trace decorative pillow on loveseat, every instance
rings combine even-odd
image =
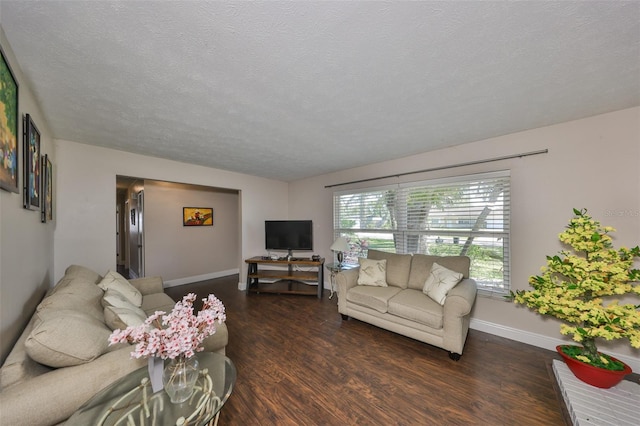
[[[360,266],[357,284],[360,285],[376,286],[381,287],[387,287],[386,276],[386,269],[387,259],[375,260],[364,258],[357,258]]]
[[[448,291],[457,285],[463,279],[463,274],[453,271],[442,266],[437,263],[433,263],[429,276],[425,282],[423,289],[423,292],[428,296],[441,305],[444,305]]]
[[[409,275],[412,265],[412,260],[413,256],[410,254],[401,254],[382,251],[372,249],[368,249],[367,254],[367,259],[376,260],[386,259],[386,281],[387,285],[403,288],[407,288]],[[425,283],[423,279],[421,284]]]

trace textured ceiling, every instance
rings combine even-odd
[[[354,2],[70,1],[0,1],[0,24],[56,138],[288,181],[625,108],[640,105],[640,1],[571,2]]]

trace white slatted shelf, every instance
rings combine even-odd
[[[563,361],[553,359],[553,370],[561,393],[574,426],[638,426],[640,422],[640,384],[625,380],[610,389],[602,389],[586,384],[575,377]]]

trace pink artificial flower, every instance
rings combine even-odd
[[[170,313],[157,311],[146,319],[144,323],[136,327],[128,327],[124,330],[114,330],[109,338],[109,345],[125,342],[136,346],[130,356],[137,358],[155,356],[165,359],[172,359],[182,356],[189,357],[204,349],[201,345],[206,338],[216,332],[215,321],[219,324],[226,321],[225,308],[221,301],[212,294],[203,299],[203,308],[195,316],[193,310],[193,303],[197,297],[194,293],[190,293],[177,302]]]

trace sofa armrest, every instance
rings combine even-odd
[[[357,281],[359,273],[359,269],[357,268],[355,269],[345,270],[340,272],[336,274],[335,278],[339,297],[346,296],[346,292],[351,288],[357,285]]]
[[[349,289],[356,286],[359,273],[359,267],[354,269],[346,270],[340,272],[336,274],[335,278],[337,287],[338,305],[338,311],[342,314],[347,315],[347,293]]]
[[[443,348],[448,350],[452,353],[458,354],[462,354],[470,322],[471,312],[476,299],[477,287],[475,280],[468,278],[464,279],[448,292],[444,305],[443,326]]]
[[[152,277],[145,277],[134,279],[128,281],[141,292],[143,296],[148,294],[163,293],[164,291],[163,282],[162,278],[158,276]]]
[[[228,343],[228,336],[229,338],[228,329],[225,322],[220,324],[216,321],[216,332],[204,339],[202,346],[206,352],[217,352],[223,355],[225,354],[225,349]]]
[[[8,425],[43,425],[56,424],[67,419],[82,405],[99,391],[130,372],[146,365],[147,359],[131,359],[130,355],[132,348],[127,346],[120,349],[109,352],[88,363],[70,367],[64,367],[11,386],[0,393],[0,423]]]
[[[462,280],[453,288],[449,291],[445,300],[444,309],[444,313],[445,317],[449,316],[462,317],[468,315],[471,311],[476,299],[477,287],[475,280],[468,278]]]

